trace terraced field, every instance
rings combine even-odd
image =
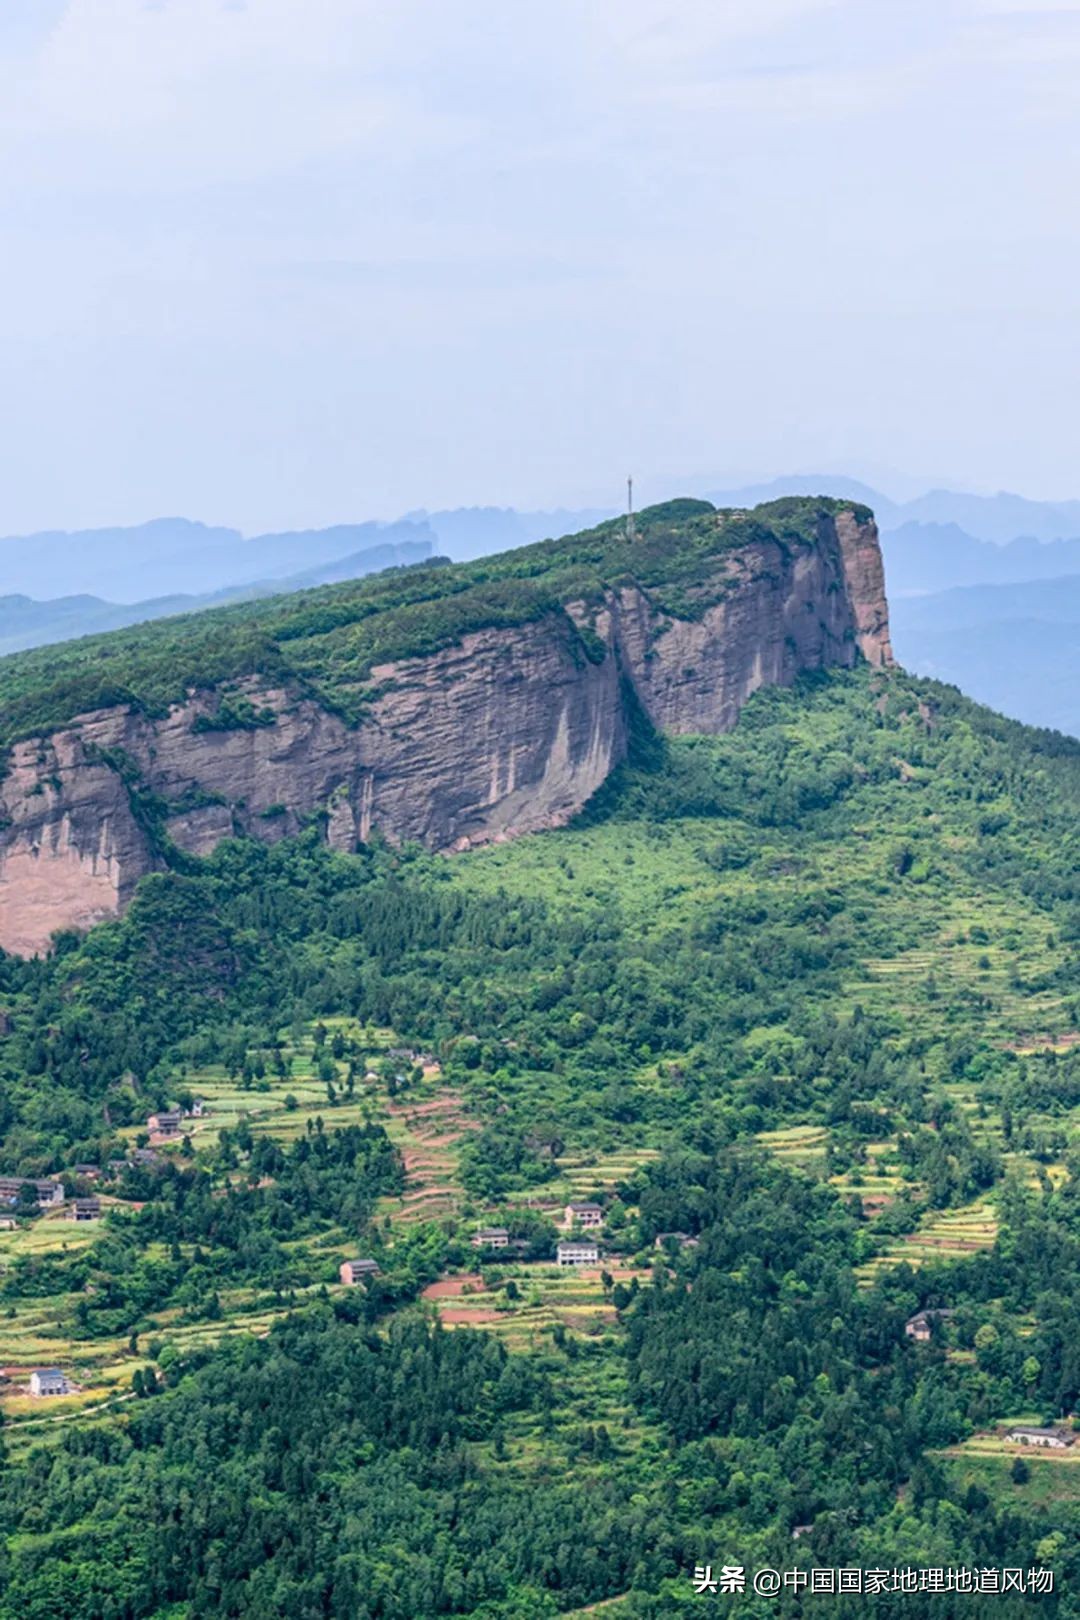
[[[474,1326],[493,1332],[514,1348],[535,1347],[548,1338],[556,1323],[586,1336],[596,1336],[616,1322],[615,1308],[601,1281],[605,1270],[614,1283],[628,1284],[636,1277],[640,1286],[648,1283],[651,1273],[647,1269],[629,1267],[614,1261],[597,1267],[556,1267],[545,1263],[512,1261],[485,1266],[482,1271],[451,1276],[428,1287],[423,1296],[446,1326]],[[507,1285],[513,1283],[517,1298],[507,1294]]]
[[[860,1279],[868,1286],[880,1268],[905,1263],[917,1268],[928,1261],[958,1259],[992,1248],[997,1236],[998,1224],[995,1205],[985,1198],[959,1208],[928,1211],[914,1232],[891,1239],[883,1252],[860,1268]]]

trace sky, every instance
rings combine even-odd
[[[224,0],[1,0],[0,38],[0,533],[130,522],[176,513],[253,531],[391,516],[416,506],[618,504],[628,470],[642,498],[790,472],[851,470],[897,495],[930,482],[1056,498],[1080,495],[1075,459],[1080,269],[1080,0]]]

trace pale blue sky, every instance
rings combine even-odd
[[[252,529],[390,515],[413,506],[487,502],[532,505],[616,500],[628,466],[644,499],[683,483],[847,466],[1055,497],[1080,494],[1075,455],[1080,321],[1079,0],[373,0],[2,0],[0,17],[0,533],[185,514]]]

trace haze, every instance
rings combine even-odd
[[[0,312],[4,381],[0,402],[0,533],[130,522],[175,511],[246,530],[316,525],[477,501],[534,506],[612,501],[631,467],[644,500],[678,486],[841,467],[903,495],[897,467],[917,478],[1053,498],[1074,494],[1077,294],[1080,3],[1006,4],[998,0],[551,0],[303,0],[6,0],[0,15]]]

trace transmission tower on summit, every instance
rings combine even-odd
[[[633,480],[631,475],[627,477],[627,503],[626,526],[626,540],[633,541],[636,537],[636,531],[634,519],[633,500]]]

